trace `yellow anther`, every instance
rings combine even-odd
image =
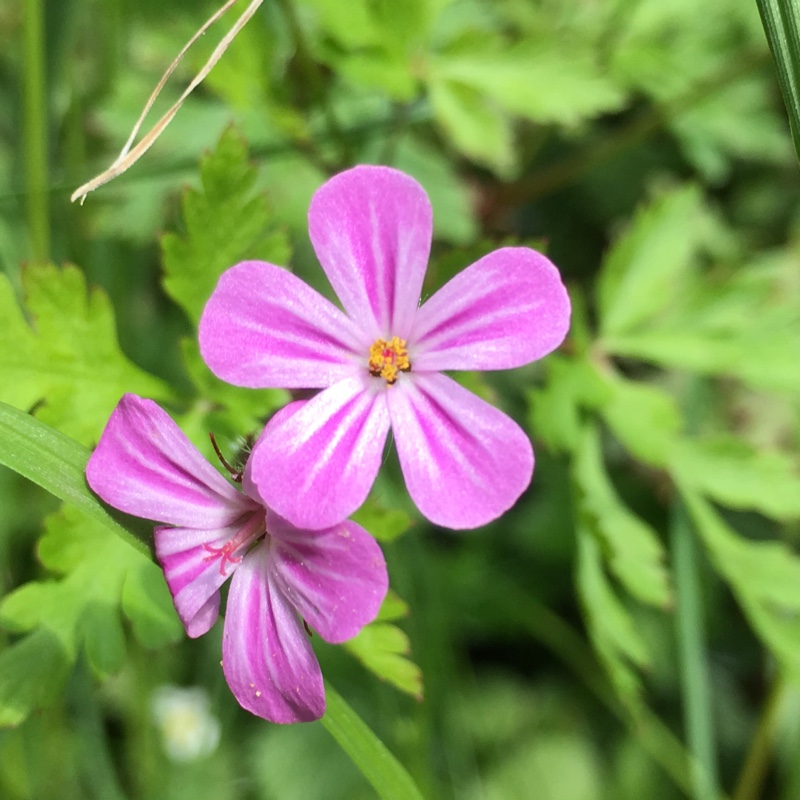
[[[405,340],[395,336],[388,342],[383,339],[377,339],[370,348],[368,369],[371,375],[383,378],[390,385],[396,383],[398,372],[409,371],[411,367]]]

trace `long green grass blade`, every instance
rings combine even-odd
[[[85,468],[91,452],[83,445],[18,409],[0,402],[0,463],[29,479],[57,497],[78,507],[90,516],[102,522],[137,549],[151,556],[152,525],[109,508],[92,493],[85,480]]]
[[[756,0],[769,45],[777,68],[779,82],[788,114],[792,136],[796,152],[800,160],[800,0]]]
[[[423,800],[421,793],[407,772],[386,747],[334,689],[326,681],[326,712],[321,721],[331,735],[348,755],[383,800]]]

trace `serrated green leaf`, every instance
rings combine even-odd
[[[582,359],[570,359],[553,353],[545,362],[546,382],[544,386],[527,392],[531,411],[531,427],[537,438],[542,440],[552,449],[559,452],[570,452],[577,447],[582,436],[583,427],[582,420],[584,410],[602,407],[610,394],[609,387],[590,363]]]
[[[88,487],[84,472],[91,453],[87,448],[65,435],[15,408],[0,402],[0,438],[4,445],[0,449],[0,462],[43,488],[55,496],[74,505],[90,517],[105,526],[141,553],[149,554],[152,537],[152,526],[145,522],[112,509],[97,498]],[[72,555],[64,555],[65,560],[76,559],[75,551],[71,550]]]
[[[215,151],[205,156],[200,163],[202,191],[187,189],[183,199],[184,234],[171,233],[164,236],[161,243],[165,273],[164,289],[184,310],[192,321],[196,323],[222,272],[243,259],[259,259],[282,265],[288,262],[290,251],[287,235],[273,220],[265,196],[254,192],[257,170],[249,163],[247,145],[234,128],[228,128],[221,138]]]
[[[383,680],[387,681],[402,691],[421,700],[423,689],[423,678],[421,670],[416,664],[406,657],[410,651],[408,636],[398,627],[390,622],[405,616],[408,612],[408,605],[390,589],[375,621],[366,627],[354,638],[343,644],[364,666]]]
[[[702,231],[700,196],[696,188],[687,186],[665,194],[639,211],[629,229],[613,246],[604,260],[597,287],[597,291],[601,330],[604,336],[621,334],[633,330],[670,305],[672,300],[681,290],[681,280],[690,265]]]
[[[565,48],[555,43],[539,41],[504,48],[498,37],[456,51],[442,53],[433,60],[430,71],[439,79],[476,90],[508,112],[525,117],[535,122],[573,125],[584,119],[621,106],[625,93],[596,63],[589,52]]]
[[[491,168],[501,176],[509,176],[515,169],[515,159],[510,120],[476,89],[433,76],[430,80],[428,88],[434,115],[455,147],[463,154]]]
[[[611,570],[630,594],[640,601],[664,608],[669,604],[671,596],[667,571],[664,565],[665,550],[654,530],[632,512],[618,497],[604,467],[598,431],[594,426],[587,426],[576,453],[573,468],[574,478],[579,491],[578,509],[583,530],[594,535],[601,544],[603,553]]]
[[[726,270],[684,276],[680,293],[674,295],[659,319],[637,330],[603,337],[603,345],[609,352],[703,374],[735,377],[756,388],[772,391],[796,393],[800,391],[800,371],[795,367],[800,360],[800,287],[796,280],[796,263],[789,252],[779,252],[762,258],[736,270]]]
[[[125,645],[120,612],[124,584],[131,574],[151,572],[159,578],[159,570],[146,556],[130,547],[102,524],[89,518],[75,507],[67,506],[47,518],[41,544],[47,568],[65,575],[59,580],[36,581],[25,584],[4,598],[0,605],[0,623],[16,631],[48,631],[61,641],[63,650],[73,661],[82,647],[96,675],[105,676],[119,669],[124,659]],[[138,603],[128,603],[124,613],[135,620],[139,612],[145,619],[144,624],[134,624],[134,629],[147,627],[152,619],[166,620],[171,613],[171,640],[179,639],[182,629],[167,594],[157,593],[138,598]]]
[[[52,265],[30,265],[23,270],[22,278],[27,310],[31,317],[32,327],[25,321],[6,276],[0,274],[0,319],[5,320],[0,330],[0,400],[23,410],[42,402],[35,411],[38,417],[83,443],[95,441],[120,397],[128,391],[163,400],[173,396],[166,384],[133,365],[121,352],[117,342],[113,311],[106,295],[98,289],[88,291],[83,273],[73,265],[60,269]]]
[[[0,653],[0,727],[16,726],[22,722],[36,709],[47,705],[53,701],[62,689],[74,657],[66,652],[59,638],[46,629],[41,629],[17,642]]]
[[[615,377],[607,377],[608,399],[601,409],[602,416],[614,434],[632,455],[648,465],[659,467],[665,467],[680,437],[683,421],[676,402],[673,397],[654,385]]]
[[[679,483],[683,498],[701,537],[717,569],[730,585],[755,631],[796,679],[800,677],[800,558],[781,541],[752,541],[739,536],[700,495],[690,488]]]
[[[800,159],[800,9],[794,0],[757,0],[759,11],[770,48],[777,69],[779,82],[787,112],[797,155]]]
[[[604,571],[600,548],[593,534],[579,524],[578,531],[577,587],[586,618],[590,637],[621,700],[628,706],[634,709],[640,704],[641,681],[635,668],[644,668],[648,666],[650,658],[646,645],[637,630],[632,617],[625,606],[615,593]]]
[[[800,473],[797,462],[784,453],[759,451],[746,443],[731,436],[719,437],[683,441],[673,455],[671,467],[683,484],[723,505],[738,509],[751,509],[781,520],[800,519]]]
[[[376,622],[367,626],[354,638],[345,643],[345,647],[367,668],[383,680],[387,681],[402,691],[418,699],[422,699],[422,673],[419,667],[406,657],[410,650],[408,637],[402,630],[393,624]]]

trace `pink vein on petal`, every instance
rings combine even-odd
[[[419,371],[506,369],[521,366],[542,357],[561,344],[569,328],[570,302],[556,267],[542,255],[528,248],[502,248],[487,255],[454,277],[419,309],[412,334],[414,344],[413,365]]]
[[[353,378],[342,381],[308,401],[292,415],[268,424],[251,457],[251,477],[268,506],[298,528],[316,530],[332,526],[348,516],[364,502],[380,467],[383,445],[390,425],[384,393],[364,384],[371,378]]]
[[[396,385],[401,391],[388,393],[390,414],[400,463],[410,495],[425,516],[437,524],[456,529],[478,527],[495,519],[511,507],[530,482],[533,468],[533,454],[530,442],[520,427],[506,415],[444,375],[426,374]]]
[[[416,310],[427,265],[432,235],[432,210],[426,193],[415,180],[401,172],[387,167],[360,166],[333,177],[315,193],[309,212],[309,233],[318,258],[345,309],[371,339],[392,335],[407,338]]]
[[[352,374],[371,341],[347,316],[321,295],[287,270],[265,262],[252,261],[239,263],[223,274],[202,315],[199,328],[200,349],[204,359],[216,376],[236,385],[258,388],[322,388]]]

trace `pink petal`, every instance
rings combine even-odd
[[[113,412],[87,465],[86,474],[89,485],[102,499],[116,508],[139,517],[188,528],[218,529],[231,523],[247,511],[257,507],[255,503],[239,492],[212,467],[165,412],[155,402],[127,393]]]
[[[328,386],[345,376],[352,375],[358,364],[364,362],[371,343],[345,315],[329,301],[290,272],[269,263],[252,261],[237,264],[222,275],[202,314],[199,327],[200,351],[209,368],[220,378],[235,385],[259,388],[320,388]]]
[[[332,177],[315,193],[309,212],[309,233],[318,258],[347,313],[360,324],[371,340],[393,336],[407,338],[416,310],[427,265],[432,236],[432,210],[426,193],[414,179],[394,169],[375,166],[359,166]]]
[[[347,517],[363,503],[374,481],[381,463],[383,446],[389,427],[389,418],[385,400],[385,386],[366,375],[343,381],[321,392],[293,413],[275,418],[268,423],[250,457],[251,477],[267,506],[299,528],[317,530],[331,527]]]
[[[557,269],[547,258],[531,249],[507,247],[490,253],[454,277],[420,308],[410,337],[412,369],[423,371],[504,369],[518,367],[542,357],[561,344],[569,328],[570,301]]]
[[[444,375],[417,375],[414,379],[395,384],[387,394],[397,452],[409,493],[421,512],[434,523],[454,529],[474,528],[494,520],[511,507],[529,484],[533,468],[533,453],[529,439],[512,419]]]
[[[223,670],[229,687],[242,707],[260,717],[279,723],[290,723],[318,719],[324,713],[325,703],[322,676],[308,637],[289,602],[269,577],[269,547],[260,544],[247,555],[233,578],[228,598],[223,637]]]
[[[347,521],[326,530],[312,532],[298,530],[277,515],[269,514],[267,524],[271,539],[271,567],[275,583],[310,626],[328,642],[339,643],[354,637],[363,626],[374,620],[388,589],[388,577],[382,552],[376,541],[356,523]]]
[[[164,570],[165,578],[179,616],[190,637],[195,638],[207,632],[216,620],[219,609],[219,588],[236,568],[255,537],[264,533],[264,512],[257,511],[237,520],[233,525],[217,530],[205,530],[159,527],[155,529],[155,547],[158,560]]]

